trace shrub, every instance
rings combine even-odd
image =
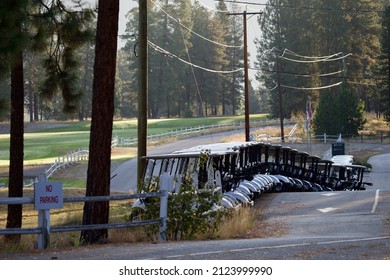
[[[184,177],[182,181],[179,191],[170,193],[168,197],[168,204],[167,227],[166,236],[168,240],[190,240],[195,238],[198,233],[216,232],[224,219],[228,214],[227,210],[219,206],[221,197],[221,193],[212,188],[210,189],[198,189],[194,186],[192,178]],[[132,220],[157,219],[159,218],[160,198],[148,198],[144,200],[144,210],[138,209],[130,216]],[[158,229],[157,225],[148,226],[146,231],[148,236],[152,239],[157,235]],[[157,183],[147,190],[145,188],[144,191],[156,191]]]

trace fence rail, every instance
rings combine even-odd
[[[372,144],[379,143],[390,143],[390,132],[382,132],[374,134],[367,135],[363,134],[353,135],[342,135],[342,142],[353,143],[368,143]],[[307,136],[303,137],[296,136],[295,133],[296,131],[294,130],[295,126],[285,138],[286,142],[295,143],[307,143],[309,140],[311,144],[320,143],[331,143],[335,142],[339,139],[340,135],[330,135],[325,133],[321,135],[312,135],[308,140]],[[255,136],[257,141],[272,142],[281,142],[281,136],[276,137],[272,137],[267,134],[260,134]]]
[[[127,200],[132,199],[154,197],[160,197],[160,215],[159,219],[130,222],[126,222],[105,224],[77,225],[50,227],[50,210],[38,210],[38,227],[34,228],[10,228],[0,229],[0,235],[19,234],[38,234],[37,247],[39,249],[43,249],[48,247],[50,238],[49,237],[51,232],[64,232],[103,229],[115,229],[158,224],[160,227],[158,239],[161,241],[166,239],[165,235],[168,203],[168,185],[162,183],[158,192],[111,196],[99,196],[77,197],[70,197],[62,199],[64,203],[89,202]],[[34,198],[27,197],[15,198],[10,197],[6,198],[0,198],[0,205],[23,204],[34,204]]]
[[[59,170],[65,168],[77,162],[84,161],[82,160],[87,160],[89,155],[89,150],[85,148],[81,148],[78,150],[69,152],[65,155],[61,157],[58,157],[53,164],[51,164],[49,168],[45,170],[44,174],[48,177],[46,178],[50,178]],[[24,186],[27,187],[31,187],[35,183],[38,181],[38,177],[31,179],[29,183],[25,183]]]
[[[220,132],[228,130],[236,130],[245,128],[245,122],[235,122],[233,123],[224,123],[207,125],[203,125],[192,127],[185,127],[178,129],[169,131],[162,133],[151,134],[147,136],[147,140],[151,142],[157,142],[165,139],[172,138],[178,138],[192,136],[200,134],[213,133]],[[114,147],[133,146],[137,145],[138,141],[136,137],[132,138],[128,138],[116,136],[113,138],[112,145]],[[279,120],[254,120],[250,122],[251,129],[252,128],[278,125]],[[289,119],[285,119],[284,122],[286,124],[295,124],[293,120]]]
[[[48,178],[52,177],[53,174],[60,169],[64,168],[69,165],[73,163],[88,159],[89,154],[89,150],[84,148],[76,151],[73,151],[68,153],[64,156],[62,158],[58,157],[52,165],[45,172]]]

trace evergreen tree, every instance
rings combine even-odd
[[[335,125],[337,122],[337,113],[334,104],[335,97],[333,93],[329,92],[324,92],[320,94],[320,95],[318,104],[316,108],[315,113],[313,118],[314,122],[314,133],[318,135],[325,133],[330,134],[335,134],[340,133],[339,129]]]
[[[114,111],[115,81],[117,46],[119,7],[119,0],[111,1],[99,0],[95,55],[93,88],[92,115],[88,166],[87,177],[87,183],[86,196],[106,196],[110,195],[111,154],[112,131]],[[107,224],[109,220],[109,201],[101,202],[85,202],[83,214],[83,225],[100,224]],[[108,229],[100,229],[98,230],[83,230],[81,233],[81,241],[88,243],[94,243],[108,239]]]
[[[319,102],[314,115],[314,130],[315,134],[321,134],[325,133],[329,135],[335,135],[342,134],[348,136],[357,134],[362,129],[365,122],[364,113],[364,104],[353,91],[352,87],[347,84],[334,94],[327,92],[322,93],[320,96]]]
[[[80,69],[80,58],[77,53],[77,49],[83,46],[86,42],[91,41],[94,35],[90,22],[93,20],[94,14],[92,10],[72,11],[68,8],[60,1],[50,1],[49,5],[44,5],[42,9],[39,9],[39,15],[33,23],[37,30],[33,47],[34,50],[44,52],[47,54],[44,62],[46,75],[41,87],[41,95],[45,98],[50,99],[59,92],[64,102],[63,109],[64,113],[73,113],[77,112],[83,93],[79,83]]]
[[[255,43],[257,48],[256,65],[260,70],[256,77],[259,81],[263,83],[270,95],[269,99],[271,110],[271,118],[279,118],[279,105],[278,92],[276,91],[277,81],[275,76],[277,70],[275,57],[281,54],[281,50],[287,47],[285,38],[286,30],[285,32],[286,27],[281,24],[282,0],[269,0],[267,5],[263,12],[262,16],[258,18],[259,24],[262,31],[262,37],[255,40]]]
[[[93,83],[92,85],[93,77],[93,71],[95,44],[93,43],[86,43],[83,47],[79,49],[79,53],[81,64],[81,68],[80,70],[82,78],[80,82],[80,87],[83,95],[80,101],[79,109],[78,114],[78,119],[81,121],[91,116],[92,112],[92,101]]]
[[[227,8],[223,0],[218,2],[217,11],[210,11],[198,3],[186,0],[174,1],[150,1],[149,15],[153,18],[149,20],[148,37],[150,42],[149,49],[149,104],[149,117],[172,116],[192,116],[213,115],[231,113],[235,114],[241,107],[243,80],[243,72],[235,72],[231,74],[223,74],[223,71],[232,71],[243,67],[243,60],[242,39],[242,17],[227,16]],[[134,8],[128,15],[127,33],[128,39],[124,50],[130,57],[131,78],[126,81],[135,93],[137,68],[134,52],[137,42],[136,36],[138,11]]]
[[[187,30],[193,30],[193,24],[191,0],[173,0],[174,6],[171,16],[175,17],[180,23],[180,27],[177,24],[171,35],[173,40],[176,44],[173,52],[182,59],[188,61],[188,50],[192,48],[191,40],[192,33],[183,30],[183,26]],[[177,71],[177,75],[180,82],[179,86],[180,90],[178,92],[180,96],[179,98],[178,115],[183,117],[190,117],[201,113],[199,106],[201,105],[200,99],[196,89],[194,86],[194,80],[191,67],[184,63],[177,61],[174,62],[175,71]]]
[[[217,7],[217,11],[226,11],[225,13],[218,13],[217,16],[219,16],[221,24],[225,30],[224,39],[225,44],[231,47],[225,49],[224,59],[226,63],[222,70],[229,71],[235,71],[230,74],[224,74],[222,83],[221,94],[222,115],[226,115],[230,114],[235,115],[240,111],[243,105],[242,103],[244,76],[244,72],[242,71],[237,72],[236,69],[243,68],[244,61],[243,52],[243,24],[241,16],[226,16],[227,9],[224,1],[219,1]],[[231,8],[233,12],[239,12],[238,7],[235,3],[231,3]]]
[[[0,1],[0,74],[4,74],[10,71],[11,81],[11,107],[10,140],[10,155],[9,178],[8,197],[23,197],[23,173],[24,125],[24,88],[23,65],[23,52],[27,46],[28,34],[24,27],[28,21],[27,13],[28,1],[25,0],[9,1]],[[22,224],[22,204],[8,205],[7,228],[21,228]],[[10,235],[5,235],[4,239],[6,243],[13,243],[18,244],[21,238],[20,234],[14,234]]]
[[[337,0],[322,1],[296,0],[269,0],[261,20],[262,38],[257,42],[258,52],[257,60],[262,72],[258,76],[259,80],[264,82],[267,89],[274,89],[277,83],[277,77],[273,56],[269,55],[271,50],[278,49],[282,51],[288,49],[302,55],[314,57],[340,53],[353,55],[343,60],[332,63],[304,64],[281,63],[280,76],[280,84],[289,86],[313,88],[337,83],[345,79],[350,82],[356,93],[365,103],[366,109],[370,111],[372,99],[375,95],[374,87],[368,86],[374,82],[373,68],[376,63],[379,50],[380,12],[382,5],[381,0],[369,1],[361,0],[357,1]],[[292,113],[303,110],[305,101],[308,94],[315,103],[319,92],[315,90],[303,92],[300,90],[286,89],[283,98],[283,108],[287,116]],[[273,90],[270,95],[271,108],[273,117],[278,115],[278,104],[277,91]],[[319,76],[318,74],[325,74],[340,71],[340,69],[347,71],[338,75]]]
[[[217,115],[220,111],[222,84],[224,80],[222,73],[218,72],[224,69],[227,64],[225,54],[227,47],[225,39],[227,30],[224,27],[220,13],[209,13],[204,7],[196,4],[194,7],[193,19],[194,23],[193,32],[209,39],[208,41],[195,35],[191,37],[191,42],[193,47],[190,51],[190,58],[193,63],[199,66],[216,71],[212,73],[207,70],[192,67],[193,72],[194,90],[198,95],[198,108],[200,102],[204,103],[201,107],[206,115]]]
[[[39,121],[39,114],[38,110],[39,106],[39,79],[41,79],[41,76],[44,71],[43,65],[41,63],[42,55],[37,53],[27,51],[24,57],[25,62],[25,78],[26,82],[25,82],[27,94],[26,99],[26,108],[29,113],[30,117],[30,122]]]
[[[378,72],[379,80],[379,84],[378,84],[380,92],[383,102],[381,102],[382,108],[386,121],[390,122],[390,6],[388,6],[385,11],[383,18],[382,28],[381,45],[381,50],[382,50],[380,58],[380,62]]]
[[[66,7],[60,0],[52,1],[5,0],[0,2],[0,74],[10,72],[11,82],[11,111],[10,148],[9,197],[23,197],[23,166],[24,132],[24,55],[27,50],[39,51],[48,53],[45,65],[46,74],[51,75],[56,71],[56,75],[51,76],[52,80],[48,80],[45,84],[51,85],[51,89],[60,88],[65,102],[65,111],[71,111],[75,106],[75,82],[77,77],[76,70],[76,60],[74,54],[75,49],[80,46],[89,33],[84,27],[84,23],[88,22],[93,15],[93,11],[74,11]],[[7,228],[19,228],[22,224],[22,205],[8,205]],[[5,235],[5,242],[20,243],[20,235]],[[75,1],[80,9],[82,3]]]
[[[115,116],[118,118],[133,118],[137,116],[137,93],[132,85],[131,77],[132,77],[134,70],[129,67],[128,53],[123,49],[118,51],[117,58],[117,69],[116,90],[116,94],[115,105],[116,111]]]
[[[183,39],[181,31],[177,31],[180,26],[174,14],[178,13],[176,6],[163,0],[161,6],[158,2],[148,1],[148,11],[149,15],[148,28],[149,51],[148,60],[148,67],[149,71],[148,80],[148,95],[149,117],[156,118],[163,114],[170,116],[178,114],[178,111],[182,109],[183,105],[179,106],[179,99],[184,90],[183,80],[181,77],[185,71],[182,62],[178,62],[170,53],[187,60],[187,56],[183,56]],[[134,8],[127,15],[128,21],[126,29],[127,37],[126,45],[123,50],[129,54],[129,67],[131,70],[131,77],[127,81],[131,92],[137,92],[137,79],[138,75],[137,62],[137,57],[138,9]]]

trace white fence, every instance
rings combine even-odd
[[[47,178],[48,178],[52,177],[54,173],[61,169],[65,168],[75,163],[88,159],[89,153],[88,149],[78,149],[80,150],[68,152],[67,154],[61,157],[58,157],[53,164],[51,164],[49,168],[45,170],[44,174],[45,174]],[[38,178],[33,178],[29,183],[25,183],[24,185],[25,187],[29,187],[33,186],[34,183],[38,181]]]
[[[208,125],[203,125],[192,127],[185,127],[178,129],[162,133],[148,135],[147,140],[151,142],[156,142],[161,141],[165,139],[172,138],[181,138],[210,133],[215,133],[230,130],[236,130],[245,128],[245,122],[236,122],[234,123],[223,123]],[[115,136],[113,139],[112,144],[113,147],[136,146],[138,142],[137,137],[129,138]],[[274,126],[279,124],[279,120],[254,120],[250,122],[250,127],[253,128],[270,126]],[[295,124],[293,120],[285,119],[284,122],[286,124]]]

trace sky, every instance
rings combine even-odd
[[[250,66],[254,67],[254,60],[256,56],[256,48],[254,42],[253,42],[255,38],[260,38],[261,33],[259,26],[257,22],[257,16],[247,15],[247,21],[248,51],[250,55]],[[138,0],[120,0],[119,30],[118,35],[125,34],[126,22],[126,14],[134,7],[138,5]],[[244,12],[245,8],[247,12],[257,12],[263,10],[265,6],[263,5],[259,5],[241,4],[239,3],[237,4]],[[196,0],[203,6],[211,11],[216,10],[215,7],[218,1],[214,0]],[[258,83],[256,82],[254,77],[256,73],[252,69],[249,72],[249,77],[254,87],[257,87]],[[263,4],[267,2],[267,0],[242,0],[242,2],[248,3],[253,2],[251,3]],[[124,41],[119,38],[118,41],[118,48],[124,47]],[[98,1],[96,0],[86,0],[86,2],[95,3]],[[228,1],[226,4],[229,8],[230,4]]]

